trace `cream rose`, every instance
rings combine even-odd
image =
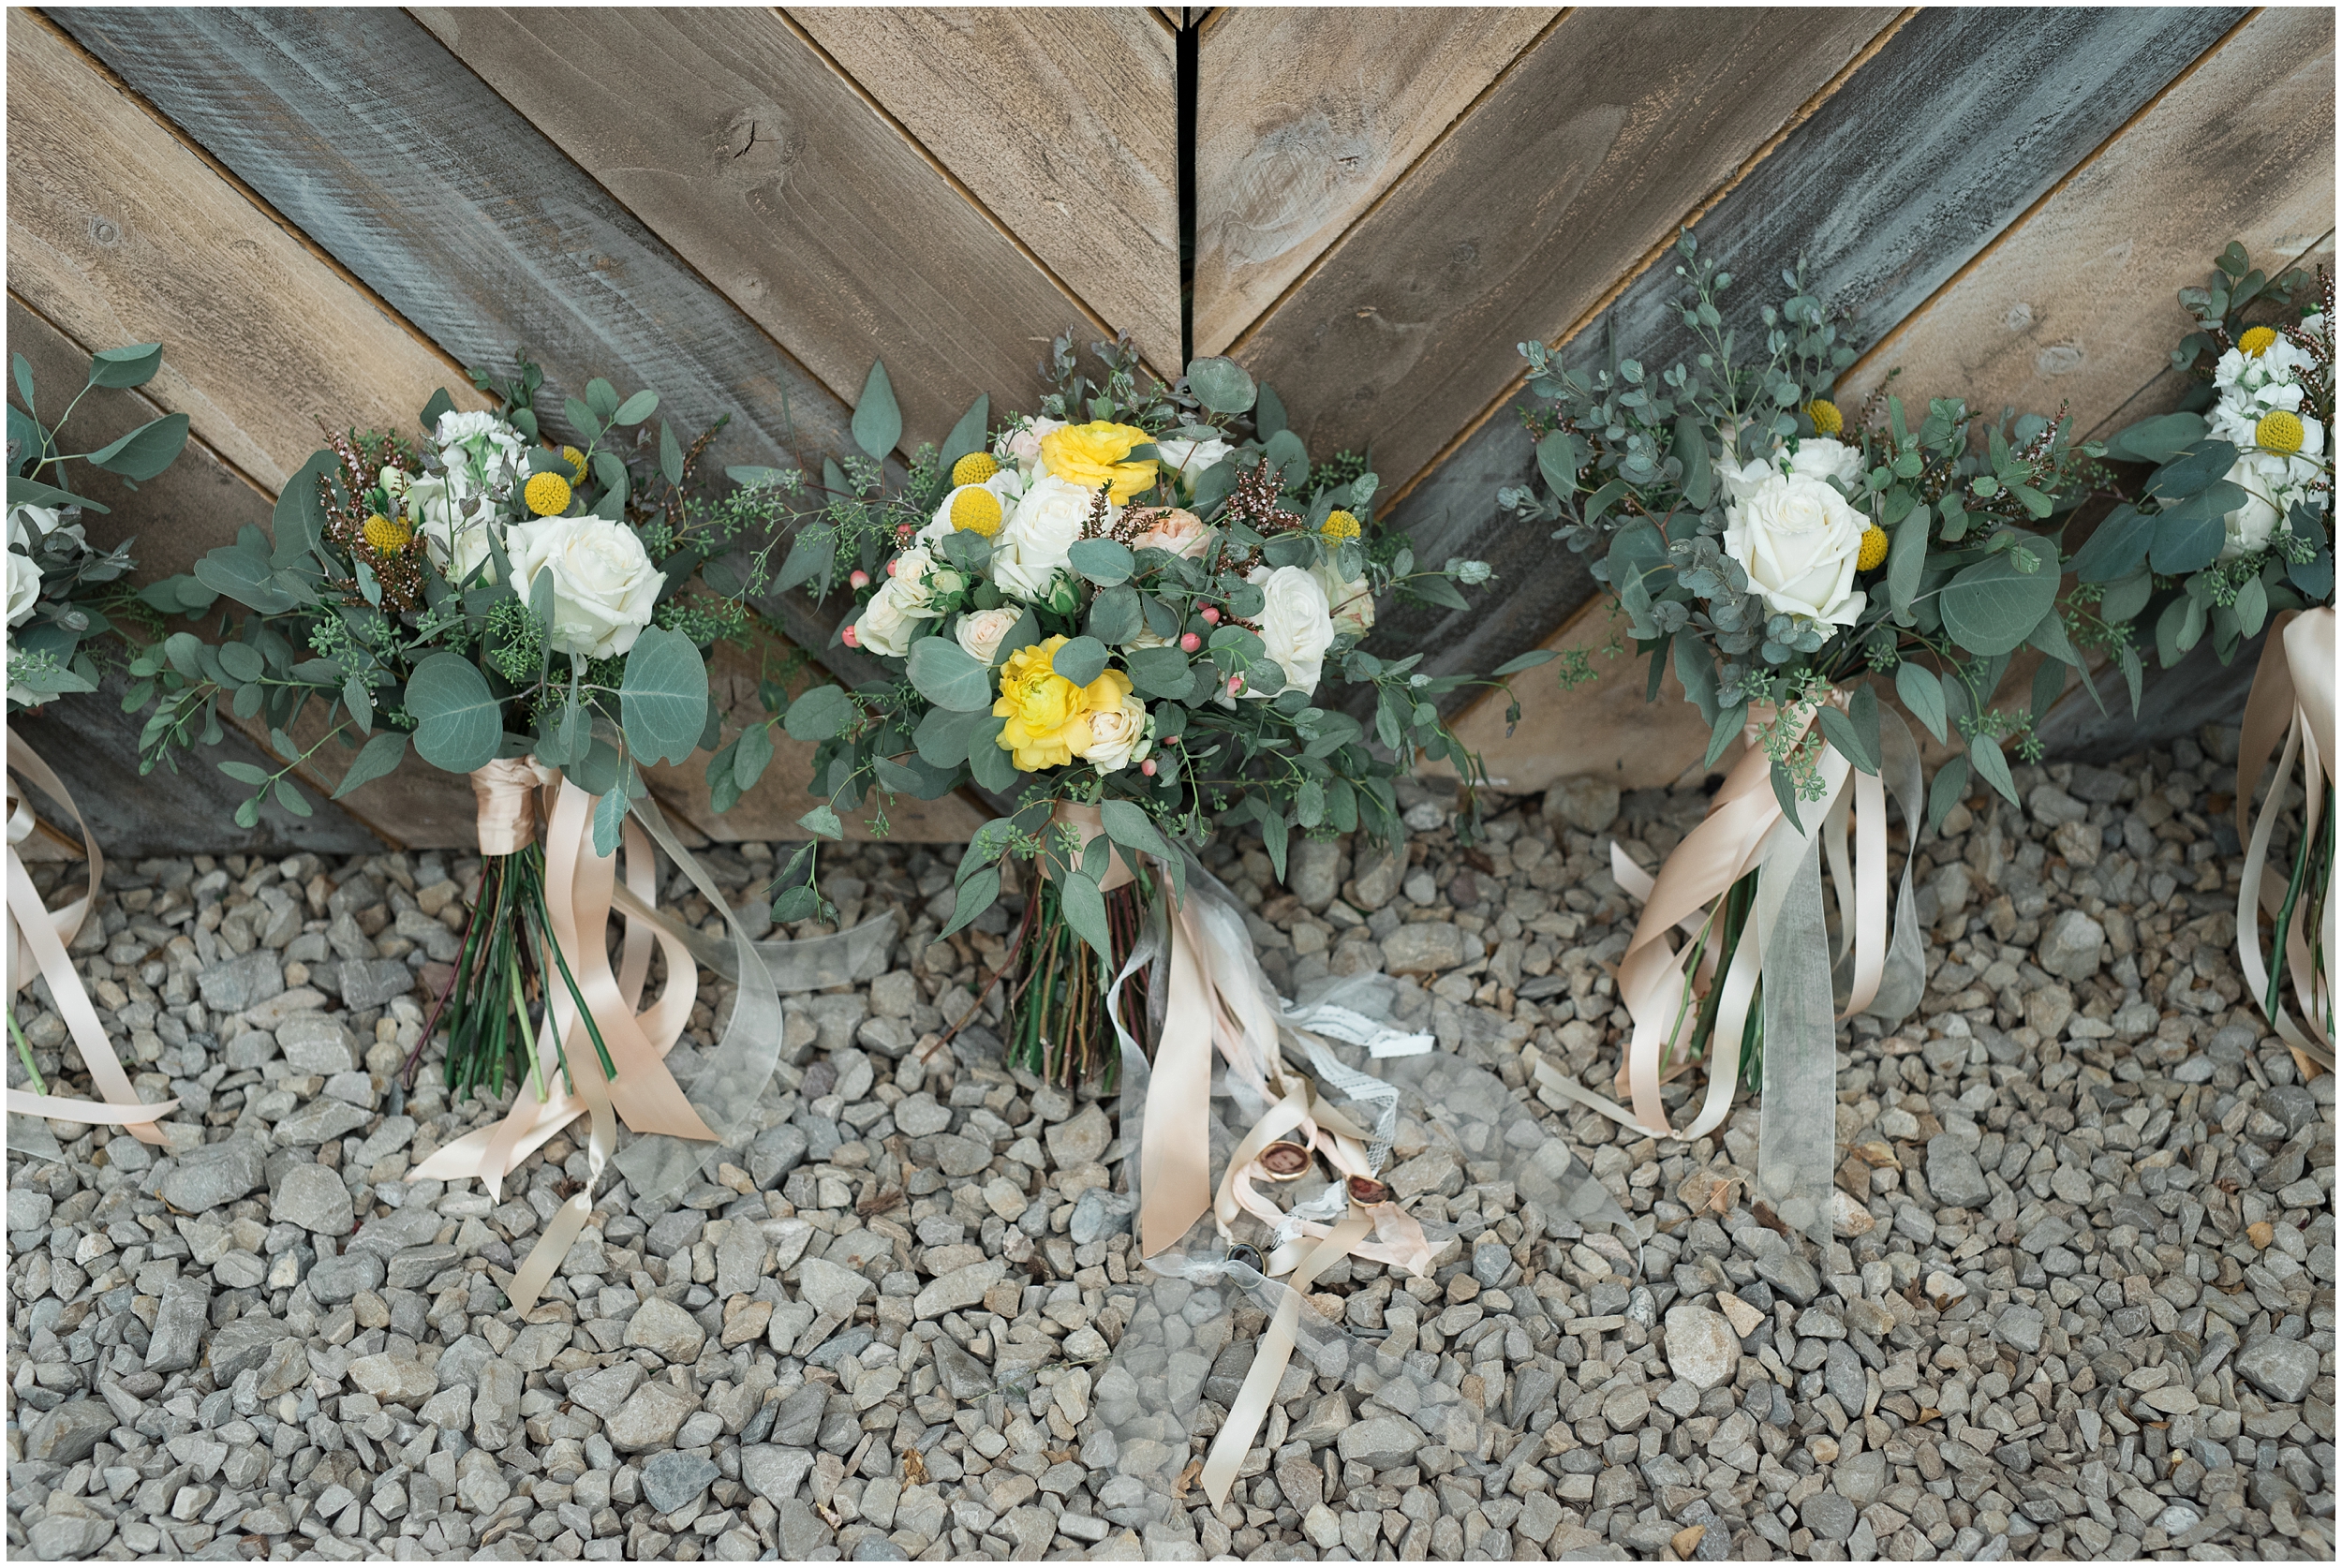
[[[541,571],[552,572],[555,607],[548,643],[554,651],[599,658],[628,653],[651,617],[665,575],[653,567],[638,536],[623,524],[588,516],[546,518],[509,526],[505,541],[512,565],[516,586],[526,598]]]
[[[1330,555],[1312,570],[1328,599],[1332,626],[1338,635],[1362,636],[1374,626],[1375,610],[1372,597],[1366,578],[1343,579]]]
[[[1263,589],[1265,603],[1257,625],[1267,656],[1282,669],[1288,685],[1312,694],[1322,676],[1323,658],[1335,635],[1326,588],[1311,571],[1296,566],[1254,570],[1252,580]],[[1277,692],[1253,692],[1249,686],[1243,695],[1268,698]]]
[[[1151,548],[1161,549],[1187,558],[1200,558],[1208,549],[1217,534],[1192,512],[1183,509],[1152,510],[1147,514],[1148,525],[1131,540],[1133,550]]]
[[[987,665],[997,663],[1001,643],[1021,619],[1022,612],[1007,606],[970,613],[960,617],[955,630],[956,639],[966,653]]]
[[[1860,483],[1866,472],[1860,450],[1830,437],[1817,436],[1801,440],[1787,461],[1787,472],[1819,480],[1836,480],[1850,491]]]
[[[1046,476],[1032,481],[993,542],[991,570],[995,582],[1006,592],[1025,600],[1045,599],[1054,576],[1066,567],[1070,547],[1080,539],[1094,502],[1091,494],[1065,481]],[[1119,514],[1119,509],[1108,507],[1109,520]]]
[[[1742,502],[1756,493],[1765,482],[1778,478],[1781,470],[1769,459],[1758,458],[1740,466],[1725,460],[1717,460],[1713,466],[1714,476],[1727,502]]]
[[[2226,539],[2218,558],[2226,562],[2264,549],[2285,517],[2278,492],[2261,465],[2249,456],[2238,459],[2225,478],[2246,491],[2246,501],[2225,515]]]
[[[1146,706],[1134,693],[1125,692],[1117,707],[1091,707],[1076,720],[1067,740],[1074,757],[1091,764],[1099,775],[1112,774],[1143,759],[1150,748],[1153,725]]]
[[[11,549],[7,552],[7,625],[12,628],[22,624],[33,613],[38,601],[42,576],[40,570],[27,555]]]
[[[1068,422],[1034,416],[1005,432],[996,439],[995,455],[1004,464],[1013,464],[1029,473],[1040,458],[1042,438],[1065,425]]]
[[[1866,605],[1866,595],[1853,584],[1866,519],[1841,494],[1820,480],[1798,473],[1761,481],[1745,499],[1727,507],[1723,549],[1746,572],[1752,588],[1776,612],[1832,625],[1854,624]]]
[[[882,589],[863,609],[853,625],[859,648],[882,657],[898,658],[906,656],[911,643],[921,634],[921,623],[928,617],[910,615],[897,599]]]

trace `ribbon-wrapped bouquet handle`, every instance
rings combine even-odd
[[[2299,1056],[2329,1072],[2333,1069],[2334,989],[2338,948],[2332,791],[2336,772],[2335,612],[2321,606],[2291,616],[2273,629],[2266,640],[2242,725],[2235,802],[2236,826],[2246,846],[2236,916],[2238,955],[2247,991],[2279,1037]],[[2290,865],[2271,865],[2270,847],[2298,761],[2304,805]],[[2251,803],[2274,748],[2281,752],[2257,816]],[[2264,911],[2273,921],[2274,954],[2264,962],[2260,917]],[[2287,1007],[2287,982],[2290,982],[2293,1008]]]

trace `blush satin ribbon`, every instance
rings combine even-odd
[[[1830,1099],[1834,1078],[1834,1025],[1862,1012],[1896,1024],[1918,1004],[1923,985],[1921,950],[1907,855],[1892,923],[1889,918],[1886,804],[1890,789],[1911,837],[1920,818],[1918,749],[1898,717],[1881,712],[1881,774],[1863,773],[1825,741],[1818,760],[1824,793],[1787,818],[1771,785],[1771,761],[1752,723],[1744,749],[1698,825],[1668,857],[1654,880],[1612,844],[1613,878],[1645,908],[1616,969],[1617,990],[1634,1023],[1623,1077],[1633,1097],[1631,1111],[1552,1071],[1540,1081],[1612,1118],[1659,1137],[1697,1139],[1723,1122],[1735,1098],[1745,1024],[1761,979],[1770,979],[1763,1018],[1767,1112],[1759,1146],[1786,1216],[1793,1201],[1800,1229],[1827,1227],[1831,1128],[1806,1129],[1802,1120]],[[1709,1042],[1705,1102],[1686,1129],[1673,1128],[1660,1096],[1661,1083],[1690,1064],[1676,1055],[1704,989],[1722,986]],[[1734,950],[1720,959],[1714,946],[1727,894],[1751,871],[1758,874],[1755,898]],[[1840,913],[1841,934],[1833,964],[1822,935],[1818,864],[1826,857]],[[1678,928],[1702,943],[1679,950],[1669,937]],[[1797,719],[1800,737],[1816,718],[1810,710]]]
[[[2268,863],[2269,847],[2299,757],[2304,802],[2301,836],[2314,845],[2320,829],[2325,787],[2336,777],[2335,689],[2335,611],[2322,606],[2292,616],[2268,635],[2242,724],[2235,809],[2236,826],[2248,845],[2236,910],[2238,954],[2246,990],[2287,1046],[2330,1072],[2334,1066],[2331,1022],[2337,955],[2336,894],[2330,875],[2320,910],[2297,909],[2278,958],[2302,1015],[2298,1023],[2289,1014],[2281,986],[2274,987],[2261,954],[2259,913],[2277,917],[2284,906],[2289,880]],[[2248,825],[2255,789],[2282,736],[2282,748],[2266,799]]]
[[[8,1113],[85,1124],[119,1124],[141,1143],[166,1148],[170,1141],[156,1121],[178,1107],[179,1101],[141,1103],[123,1069],[67,949],[95,909],[102,880],[104,860],[88,822],[59,778],[27,744],[11,735],[7,744],[7,767],[73,812],[81,826],[87,874],[83,893],[62,910],[49,910],[16,850],[36,827],[32,806],[12,777],[7,784],[8,803],[5,947],[10,962],[7,991],[11,1001],[37,973],[45,981],[54,1003],[104,1103],[8,1088],[6,1099]]]

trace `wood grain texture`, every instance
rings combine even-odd
[[[465,407],[486,404],[429,344],[420,341],[290,236],[29,11],[9,12],[7,287],[78,341],[99,348],[161,340],[166,362],[144,393],[164,410],[188,413],[194,433],[257,482],[274,490],[319,446],[317,420],[408,429],[433,389],[444,384]],[[233,537],[200,526],[185,555]]]
[[[1181,367],[1175,51],[1170,26],[1144,7],[804,7],[790,9],[793,19],[1082,301],[1115,328],[1127,330],[1150,363],[1176,377]],[[1066,321],[1022,320],[1008,324],[1037,340],[1024,357],[1037,362]],[[726,12],[721,25],[728,30],[743,13]]]
[[[1892,18],[1887,9],[1673,11],[1594,8],[1571,11],[1234,349],[1239,362],[1283,391],[1295,425],[1320,451],[1371,450],[1376,472],[1400,487],[1516,378],[1519,340],[1562,332],[1788,119]]]
[[[764,9],[432,7],[416,13],[443,43],[842,400],[857,398],[874,356],[889,362],[905,421],[905,449],[941,439],[978,393],[1028,407],[1045,391],[1030,339],[1080,319],[1082,308],[883,116],[782,16]],[[625,89],[611,92],[603,68],[613,59],[627,62]]]
[[[845,406],[421,25],[393,9],[93,8],[52,13],[72,36],[411,322],[463,362],[507,371],[522,347],[545,368],[548,409],[596,376],[660,392],[661,412],[685,438],[730,413],[710,462],[794,465],[797,451],[851,451]],[[827,645],[839,614],[792,592],[769,607],[795,639],[824,651],[824,661],[857,681],[878,673],[870,660]],[[623,91],[624,62],[612,60],[605,93]]]
[[[2232,237],[2264,264],[2295,255],[2335,225],[2335,16],[2330,10],[2266,9],[2240,26],[1917,312],[1865,354],[1840,384],[1851,408],[1895,371],[1934,395],[1961,395],[1980,414],[2009,407],[2049,415],[2069,404],[2078,430],[2090,431],[2168,369],[2170,349],[2192,328],[2175,291],[2202,282],[2214,255]]]
[[[1195,353],[1223,352],[1438,141],[1560,13],[1558,7],[1244,7],[1231,10],[1200,44],[1195,156],[1197,201],[1193,316]]]
[[[1843,330],[1858,350],[1877,341],[2243,17],[2238,8],[2000,10],[1948,7],[1919,12],[1710,210],[1697,226],[1702,247],[1739,277],[1724,303],[1744,333],[1777,295],[1779,273],[1805,255],[1808,278],[1849,316]],[[1536,470],[1517,392],[1404,497],[1390,517],[1416,536],[1420,556],[1489,559],[1498,570],[1502,603],[1484,596],[1468,614],[1396,610],[1376,631],[1377,647],[1431,650],[1426,666],[1441,673],[1491,668],[1545,640],[1534,628],[1561,626],[1588,598],[1592,585],[1540,526],[1522,525],[1494,506],[1498,487],[1527,483]],[[1649,365],[1669,365],[1692,348],[1674,309],[1682,285],[1666,262],[1643,272],[1603,314],[1599,325]],[[1601,332],[1584,333],[1568,358],[1585,366],[1600,352]]]

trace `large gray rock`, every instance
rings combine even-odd
[[[1942,1133],[1929,1140],[1925,1170],[1928,1191],[1942,1207],[1980,1208],[1991,1199],[1991,1190],[1974,1152],[1965,1140],[1953,1133]]]
[[[1292,847],[1288,862],[1287,887],[1305,908],[1316,912],[1327,909],[1340,891],[1344,849],[1339,840],[1303,839]]]
[[[307,1281],[312,1295],[322,1305],[333,1306],[352,1300],[361,1291],[378,1290],[384,1282],[387,1268],[383,1258],[374,1251],[351,1251],[336,1257],[319,1259],[311,1268]]]
[[[871,1280],[823,1258],[808,1258],[799,1264],[799,1294],[819,1312],[844,1318],[874,1287]]]
[[[2036,958],[2042,969],[2056,978],[2077,982],[2095,976],[2099,968],[2101,945],[2105,942],[2105,928],[2097,922],[2076,909],[2060,912],[2040,939]]]
[[[399,959],[345,959],[338,965],[337,978],[344,1005],[355,1013],[379,1008],[414,988],[417,974]]]
[[[921,1289],[913,1303],[914,1316],[922,1320],[939,1318],[948,1312],[965,1309],[982,1301],[986,1292],[1005,1276],[1006,1265],[1001,1258],[988,1258],[956,1268]]]
[[[213,1334],[210,1361],[215,1381],[221,1386],[230,1386],[244,1370],[263,1367],[275,1345],[285,1339],[288,1331],[283,1324],[263,1314],[239,1318]]]
[[[615,1450],[632,1454],[669,1446],[686,1419],[696,1410],[698,1401],[662,1381],[644,1383],[605,1421],[605,1431]]]
[[[436,1369],[410,1356],[384,1353],[358,1358],[350,1363],[347,1377],[360,1389],[385,1404],[418,1405],[437,1391]]]
[[[1805,1501],[1799,1508],[1799,1519],[1820,1539],[1842,1543],[1853,1534],[1859,1518],[1858,1510],[1850,1501],[1833,1491],[1826,1490]]]
[[[1094,1101],[1074,1117],[1048,1129],[1045,1137],[1050,1153],[1058,1168],[1063,1170],[1100,1160],[1111,1140],[1112,1129],[1103,1109]]]
[[[2239,1354],[2235,1363],[2237,1371],[2272,1398],[2287,1404],[2300,1403],[2305,1397],[2320,1369],[2320,1356],[2316,1347],[2307,1342],[2269,1336],[2255,1340]]]
[[[1582,775],[1563,779],[1549,788],[1543,804],[1543,814],[1549,820],[1590,834],[1607,831],[1618,816],[1622,796],[1617,785],[1597,776]]]
[[[355,1206],[339,1172],[312,1162],[295,1164],[286,1172],[271,1206],[270,1220],[298,1225],[313,1234],[337,1236],[350,1234],[356,1227]]]
[[[24,1435],[24,1457],[64,1467],[89,1457],[98,1442],[117,1424],[108,1405],[94,1399],[69,1400],[33,1421]]]
[[[1412,1421],[1398,1415],[1383,1415],[1354,1423],[1342,1431],[1338,1440],[1338,1449],[1343,1460],[1363,1463],[1377,1471],[1395,1468],[1410,1461],[1430,1442],[1424,1431]]]
[[[355,1070],[360,1060],[357,1043],[339,1016],[318,1013],[303,1013],[289,1019],[275,1031],[274,1038],[290,1067],[299,1074],[324,1076]]]
[[[673,1515],[703,1494],[720,1472],[711,1460],[690,1452],[672,1450],[653,1456],[643,1467],[642,1485],[644,1498],[659,1515]]]
[[[944,1176],[956,1179],[975,1176],[986,1169],[992,1159],[990,1144],[950,1133],[939,1133],[932,1139],[933,1158]]]
[[[164,1283],[144,1364],[148,1371],[168,1372],[187,1369],[196,1364],[208,1325],[209,1283],[201,1279],[184,1277]]]
[[[688,1363],[696,1360],[706,1338],[706,1330],[677,1303],[655,1296],[640,1305],[629,1322],[623,1343],[629,1348],[647,1348],[670,1362]]]
[[[744,1445],[739,1452],[741,1482],[750,1490],[778,1508],[793,1498],[815,1461],[810,1450],[774,1444]]]
[[[281,955],[266,949],[257,950],[215,963],[198,973],[197,983],[204,1006],[215,1013],[237,1013],[285,992]]]
[[[266,1153],[250,1139],[232,1138],[225,1142],[204,1146],[183,1156],[162,1182],[159,1195],[174,1209],[192,1216],[236,1200],[261,1187],[266,1181]]]

